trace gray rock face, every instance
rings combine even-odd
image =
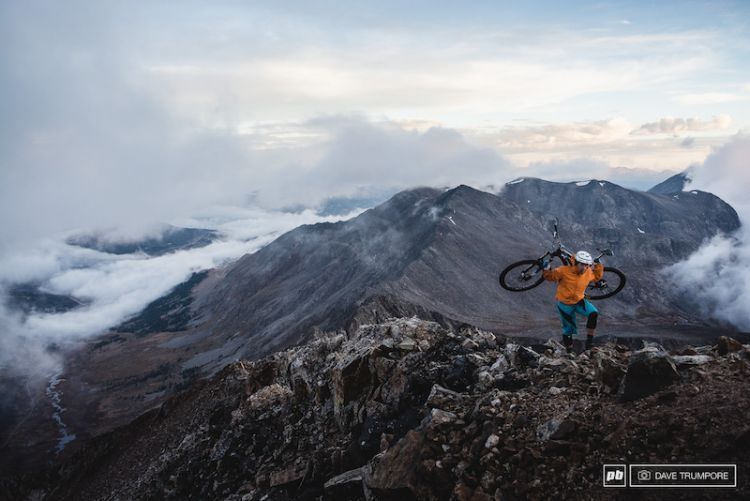
[[[619,388],[626,371],[625,367],[621,364],[609,353],[598,350],[593,354],[592,359],[596,379],[610,392],[616,392]]]
[[[655,348],[646,348],[632,354],[623,383],[622,399],[626,401],[638,399],[652,394],[668,386],[680,378],[677,368],[671,356],[667,353]]]
[[[565,439],[574,433],[576,426],[575,421],[569,418],[570,411],[566,409],[566,411],[557,416],[554,417],[542,424],[537,429],[537,437],[540,441],[555,440]]]
[[[717,350],[720,355],[725,355],[729,353],[739,351],[743,349],[742,344],[738,341],[730,337],[725,336],[721,336],[718,343]]]
[[[678,369],[702,365],[712,362],[713,358],[707,355],[676,355],[672,357]]]
[[[584,185],[580,183],[553,183],[538,179],[527,179],[522,182],[507,185],[499,195],[520,204],[526,202],[528,209],[544,217],[558,217],[561,221],[560,230],[563,240],[591,249],[607,246],[613,249],[619,262],[645,265],[657,263],[666,264],[687,257],[707,236],[720,232],[732,232],[740,226],[736,211],[716,196],[700,191],[667,194],[629,190],[608,182],[593,180]]]
[[[419,465],[425,440],[425,435],[423,431],[410,430],[395,446],[388,450],[369,476],[365,480],[368,487],[377,495],[377,499],[392,499],[415,500],[419,499],[418,478],[417,466]]]

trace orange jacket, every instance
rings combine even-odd
[[[599,263],[595,263],[593,269],[587,268],[579,276],[576,264],[565,266],[560,266],[552,270],[544,270],[543,275],[546,280],[554,281],[558,282],[556,297],[557,300],[570,305],[578,303],[584,296],[585,291],[588,285],[591,281],[601,279],[603,275],[603,265]]]

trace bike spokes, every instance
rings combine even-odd
[[[604,269],[604,275],[600,280],[591,282],[587,287],[586,294],[588,298],[594,300],[608,298],[618,293],[624,287],[626,279],[622,272],[614,268],[607,268]]]
[[[500,285],[504,288],[511,291],[523,291],[528,290],[537,286],[543,281],[542,269],[541,262],[534,260],[525,260],[513,264],[507,267],[500,275]]]

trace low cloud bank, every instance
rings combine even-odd
[[[692,181],[685,189],[699,189],[716,194],[737,210],[742,226],[735,235],[720,235],[713,238],[686,260],[672,266],[666,270],[666,276],[693,298],[706,315],[728,322],[745,331],[750,331],[750,234],[747,226],[750,222],[750,202],[747,195],[747,188],[750,184],[750,171],[747,166],[750,156],[750,136],[738,136],[731,142],[710,155],[703,164],[695,167],[691,173]]]
[[[288,213],[264,210],[223,207],[186,222],[217,230],[222,238],[204,247],[179,251],[156,257],[141,254],[115,255],[69,245],[62,239],[45,239],[30,249],[24,248],[8,253],[0,263],[0,293],[14,283],[33,282],[39,284],[45,292],[74,297],[85,301],[86,305],[64,313],[20,313],[0,304],[0,369],[46,376],[61,369],[63,352],[78,341],[103,332],[142,310],[147,304],[169,292],[173,287],[189,278],[192,273],[221,266],[247,253],[254,252],[286,231],[303,224],[338,220],[342,217],[322,217],[311,211]]]

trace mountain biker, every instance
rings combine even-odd
[[[599,261],[595,263],[590,253],[582,250],[577,252],[572,264],[560,266],[552,270],[549,261],[545,261],[543,275],[546,280],[558,282],[556,294],[557,308],[562,324],[562,334],[563,344],[569,354],[572,349],[572,336],[577,333],[576,314],[587,316],[587,336],[585,346],[587,350],[591,348],[598,317],[598,309],[586,299],[584,294],[589,282],[602,279],[604,266]]]

